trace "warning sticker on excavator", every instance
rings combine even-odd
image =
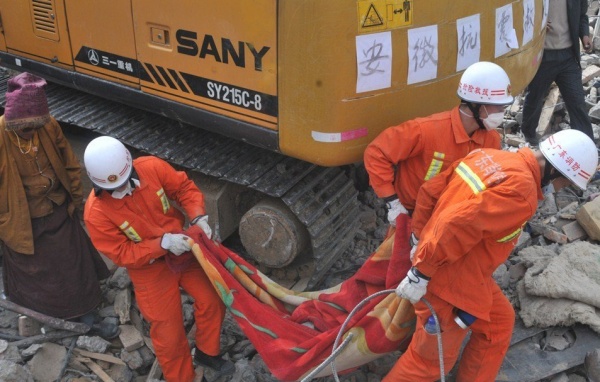
[[[413,4],[414,0],[357,0],[358,14],[358,29],[359,33],[370,33],[378,31],[393,29],[412,25],[413,21]]]

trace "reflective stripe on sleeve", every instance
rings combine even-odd
[[[455,171],[469,186],[475,194],[477,194],[485,190],[486,190],[486,186],[477,175],[477,174],[470,169],[463,161],[458,166]]]
[[[142,241],[140,236],[130,224],[128,221],[124,221],[119,227],[126,236],[131,240],[137,243]]]
[[[426,181],[432,178],[441,172],[441,170],[443,165],[443,161],[441,161],[445,158],[445,154],[443,153],[438,152],[434,152],[433,158],[430,165],[428,169],[424,180]]]

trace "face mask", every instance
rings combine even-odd
[[[504,119],[504,112],[497,112],[499,113],[494,113],[490,114],[485,118],[482,119],[482,121],[487,130],[492,130],[500,126],[502,123]]]

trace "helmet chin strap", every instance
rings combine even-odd
[[[562,174],[552,166],[548,160],[547,159],[545,165],[544,169],[544,173],[541,180],[541,186],[544,187],[546,186],[555,179],[561,176],[562,176]]]
[[[466,104],[471,112],[472,112],[474,118],[476,122],[481,129],[486,130],[486,129],[482,121],[479,113],[481,106],[481,104],[474,104],[470,102],[466,102]]]

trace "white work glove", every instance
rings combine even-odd
[[[201,228],[208,238],[211,239],[212,237],[212,230],[209,224],[208,223],[208,215],[207,215],[200,216],[195,218],[193,222],[193,224]]]
[[[398,287],[396,288],[395,293],[400,297],[408,299],[413,304],[419,301],[426,293],[429,280],[426,276],[421,273],[413,266],[408,272],[406,277],[402,280]]]
[[[162,238],[161,243],[161,247],[166,250],[178,256],[186,252],[191,250],[190,239],[189,237],[183,234],[177,234],[165,233]]]
[[[389,223],[393,226],[397,225],[396,224],[396,218],[401,214],[408,214],[408,211],[406,209],[397,198],[385,204],[388,210],[387,218]]]
[[[419,241],[419,240],[414,233],[411,233],[409,241],[411,247],[410,256],[410,260],[412,261],[414,257],[415,252],[416,252]]]

